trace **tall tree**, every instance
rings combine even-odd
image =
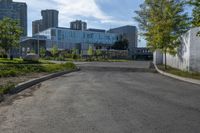
[[[12,50],[14,48],[19,46],[20,37],[22,33],[22,29],[20,28],[19,23],[17,20],[15,20],[8,18],[4,18],[4,19],[0,21],[0,47],[4,49],[9,56],[10,56],[10,50]]]
[[[192,26],[195,27],[200,27],[200,0],[190,0],[189,4],[193,6],[194,6],[192,16],[193,17],[192,22]]]
[[[144,4],[142,5],[141,6],[140,10],[135,13],[139,15],[134,20],[138,21],[144,36],[147,41],[147,45],[153,50],[155,50],[160,49],[165,55],[165,68],[167,68],[166,56],[167,58],[167,53],[174,54],[176,54],[176,49],[179,45],[180,43],[179,39],[182,34],[187,31],[189,25],[188,20],[187,14],[184,13],[184,8],[183,10],[184,5],[183,2],[178,2],[178,3],[173,0],[145,0]]]

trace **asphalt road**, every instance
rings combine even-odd
[[[0,106],[0,133],[200,133],[200,86],[179,81],[155,73],[133,72],[107,71],[83,70],[82,71],[73,73],[44,82],[40,85],[27,90],[20,94],[12,101]]]

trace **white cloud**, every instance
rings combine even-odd
[[[92,19],[92,21],[98,21],[100,25],[108,24],[111,25],[125,25],[130,24],[133,22],[122,20],[118,20],[112,16],[107,15],[106,13],[101,10],[95,1],[97,0],[13,0],[15,1],[26,2],[28,6],[28,10],[29,32],[29,36],[31,32],[31,24],[33,20],[36,20],[41,18],[41,16],[40,11],[46,9],[55,9],[59,11],[59,26],[63,26],[67,27],[68,26],[70,21],[77,19],[85,18],[84,22],[85,21],[91,21],[91,17]],[[91,24],[94,23],[96,24],[96,22],[90,22]]]

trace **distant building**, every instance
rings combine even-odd
[[[141,52],[136,51],[137,45],[137,28],[134,26],[125,26],[113,29],[112,29],[108,31],[101,29],[87,29],[87,25],[85,22],[79,21],[73,21],[75,22],[71,22],[71,26],[70,28],[58,27],[49,28],[45,30],[40,31],[37,35],[36,33],[32,38],[25,38],[21,41],[22,47],[23,48],[27,49],[34,48],[37,52],[37,43],[36,38],[37,40],[38,36],[43,37],[42,40],[44,47],[48,50],[52,49],[55,45],[59,50],[71,50],[74,48],[78,49],[80,53],[84,56],[87,55],[87,50],[88,52],[89,47],[92,47],[95,51],[95,49],[99,49],[108,53],[110,53],[107,51],[112,51],[111,54],[112,54],[116,57],[125,58],[125,56],[127,56],[126,58],[135,58],[135,56],[139,54],[143,55],[147,53],[149,54],[149,51],[143,51],[147,49],[142,49]],[[112,49],[112,47],[115,43],[121,39],[122,38],[127,39],[129,42],[129,49],[127,50],[117,51]],[[121,53],[123,56],[119,56]],[[136,54],[133,53],[135,52]]]
[[[117,35],[113,33],[99,32],[90,31],[84,30],[86,31],[78,30],[74,30],[67,28],[58,27],[56,28],[50,28],[39,33],[40,36],[44,36],[46,37],[46,41],[45,46],[47,50],[49,50],[55,46],[60,50],[70,50],[74,48],[78,49],[83,55],[87,55],[87,50],[88,52],[89,47],[93,47],[94,49],[99,48],[103,49],[101,50],[106,50],[111,48],[111,47],[117,40]],[[31,47],[37,48],[37,43],[35,44],[30,41],[31,39],[32,41],[34,37],[32,38],[26,38],[22,40],[21,44],[23,44],[23,48],[25,46],[35,45]]]
[[[127,39],[129,43],[129,56],[133,56],[134,55],[134,51],[138,44],[137,43],[138,41],[137,28],[136,26],[121,26],[123,27],[113,28],[115,29],[110,29],[108,32],[117,34],[118,36],[118,40],[122,38],[123,39]]]
[[[43,10],[41,11],[42,19],[40,20],[36,20],[32,22],[32,35],[34,35],[40,32],[49,28],[53,28],[58,27],[58,18],[59,12],[57,10],[53,10],[47,9],[48,10]]]
[[[48,10],[43,10],[41,11],[42,19],[42,30],[47,30],[45,29],[51,28],[58,27],[58,16],[59,12],[56,10],[50,10],[46,9]]]
[[[40,32],[40,30],[41,32],[43,28],[42,25],[42,20],[35,20],[37,21],[33,21],[32,24],[32,35],[34,35]]]
[[[102,29],[95,29],[91,28],[86,30],[89,30],[87,31],[99,32],[104,32],[105,34],[106,30]]]
[[[87,23],[80,20],[77,20],[70,23],[70,29],[75,30],[86,30],[87,28]]]
[[[27,36],[27,7],[26,3],[18,2],[14,2],[11,0],[0,0],[0,20],[1,20],[6,17],[13,18],[11,19],[19,20],[20,24],[20,25],[22,28],[23,32],[23,36]]]

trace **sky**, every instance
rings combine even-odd
[[[28,6],[28,35],[31,36],[32,34],[32,21],[36,20],[41,19],[41,10],[48,9],[55,9],[59,11],[59,26],[62,27],[69,27],[69,23],[74,20],[82,20],[87,22],[88,26],[88,28],[99,28],[108,30],[108,29],[126,25],[132,25],[137,26],[137,24],[134,20],[133,18],[135,15],[134,11],[138,9],[140,4],[143,3],[143,0],[15,0],[13,1],[20,2],[26,2]],[[140,47],[145,46],[145,41],[143,41],[139,42]]]

